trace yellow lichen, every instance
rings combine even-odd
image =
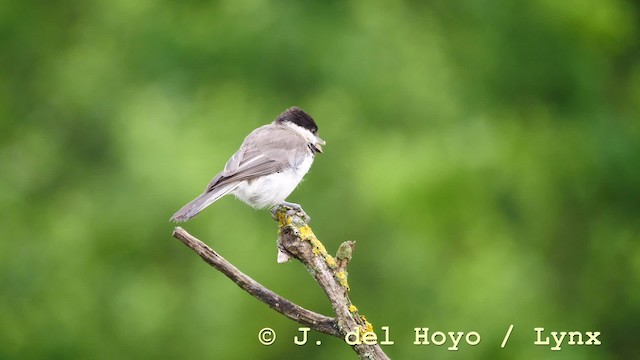
[[[337,266],[336,261],[334,259],[331,255],[327,255],[325,259],[328,265],[332,268],[338,267]]]
[[[292,222],[292,218],[285,213],[286,212],[279,211],[277,212],[276,213],[276,217],[278,221],[279,227],[284,227],[291,224]]]
[[[349,307],[349,311],[352,313],[354,313],[358,311],[357,307],[355,305],[351,304]]]
[[[299,230],[300,238],[304,240],[308,240],[309,241],[315,238],[315,236],[311,228],[307,225],[303,225],[297,230]]]
[[[326,249],[322,243],[314,236],[310,241],[313,247],[313,250],[314,254],[318,255],[322,255],[323,257],[327,257],[327,253]]]
[[[374,330],[373,325],[369,322],[367,320],[365,316],[364,315],[360,315],[361,319],[364,321],[365,325],[364,329],[363,329],[360,331],[367,332],[373,332]]]
[[[348,284],[347,278],[344,272],[342,271],[341,271],[336,274],[336,276],[340,284],[348,290],[350,290],[350,288]]]

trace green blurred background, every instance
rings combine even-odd
[[[640,4],[630,0],[504,1],[205,1],[69,1],[4,1],[0,6],[0,229],[0,359],[208,359],[357,358],[350,348],[337,339],[311,332],[309,346],[293,345],[298,326],[244,293],[171,236],[170,215],[200,192],[253,128],[268,122],[289,106],[298,105],[315,117],[327,146],[298,190],[288,199],[304,205],[316,233],[332,252],[344,240],[358,241],[350,270],[351,298],[377,329],[389,325],[395,345],[383,348],[394,359],[640,359],[640,59]],[[330,315],[332,310],[320,289],[299,263],[276,264],[276,226],[267,211],[256,211],[228,196],[184,226],[252,277],[304,307]],[[478,331],[481,344],[450,353],[446,346],[413,346],[414,326],[444,331]],[[534,344],[534,329],[600,331],[602,346],[566,346],[558,353]],[[265,326],[277,330],[277,342],[269,347],[259,344],[256,333]],[[516,326],[506,349],[499,348],[509,324]]]

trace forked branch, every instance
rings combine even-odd
[[[279,223],[278,246],[280,251],[299,260],[303,264],[326,293],[336,314],[335,318],[325,316],[301,307],[268,289],[242,272],[201,241],[179,227],[174,228],[173,236],[198,253],[203,260],[227,276],[241,288],[273,309],[293,320],[316,331],[335,336],[344,340],[347,334],[355,332],[360,336],[365,333],[374,331],[372,325],[361,315],[348,297],[349,286],[346,269],[354,247],[354,242],[346,242],[341,245],[335,258],[328,254],[325,248],[305,221],[306,216],[287,207],[280,207],[274,211],[274,217]],[[368,344],[360,343],[352,346],[361,359],[389,359],[378,344]]]

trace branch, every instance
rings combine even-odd
[[[291,319],[314,330],[338,337],[344,341],[347,334],[355,332],[361,337],[367,332],[373,332],[373,327],[352,303],[348,296],[349,287],[346,268],[351,258],[355,242],[347,241],[341,245],[335,259],[328,254],[324,246],[317,238],[307,223],[308,218],[304,212],[297,212],[287,206],[280,206],[272,212],[279,225],[278,249],[283,257],[279,256],[279,260],[289,257],[294,257],[302,263],[327,295],[337,318],[327,317],[300,307],[263,286],[243,273],[202,242],[179,227],[174,228],[173,236],[198,253],[203,260],[227,276],[244,290],[277,311]],[[351,346],[361,359],[383,360],[389,359],[378,344],[370,345],[363,343]]]
[[[324,245],[320,242],[306,222],[307,218],[303,212],[292,214],[288,208],[282,206],[276,209],[274,216],[279,223],[279,232],[278,247],[302,262],[328,296],[335,314],[340,336],[344,341],[346,334],[356,331],[362,337],[365,332],[373,332],[373,327],[352,303],[348,296],[349,286],[347,279],[346,267],[351,259],[353,250],[356,242],[350,241],[344,242],[340,247],[336,256],[337,260],[327,253]],[[390,359],[377,343],[373,345],[360,344],[351,346],[361,359],[372,359],[381,360]]]
[[[206,262],[224,274],[233,281],[241,288],[276,311],[301,324],[320,332],[335,336],[340,336],[335,325],[335,319],[307,310],[275,293],[243,273],[212,249],[201,241],[180,227],[176,227],[173,232],[173,236],[195,251]]]

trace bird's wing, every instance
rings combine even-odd
[[[303,158],[306,152],[310,152],[304,139],[284,127],[270,125],[266,125],[255,130],[246,137],[241,147],[227,162],[223,171],[214,177],[208,186],[206,191],[210,191],[216,187],[230,183],[267,175],[282,171],[288,168],[293,168],[299,165],[299,159]]]
[[[232,156],[226,164],[224,170],[215,176],[202,194],[174,214],[171,220],[179,222],[188,220],[221,197],[231,192],[238,186],[238,182],[244,180],[275,173],[291,168],[296,168],[304,159],[306,155],[313,156],[313,152],[307,145],[306,141],[295,133],[283,126],[266,125],[255,130],[249,134],[238,151]]]

